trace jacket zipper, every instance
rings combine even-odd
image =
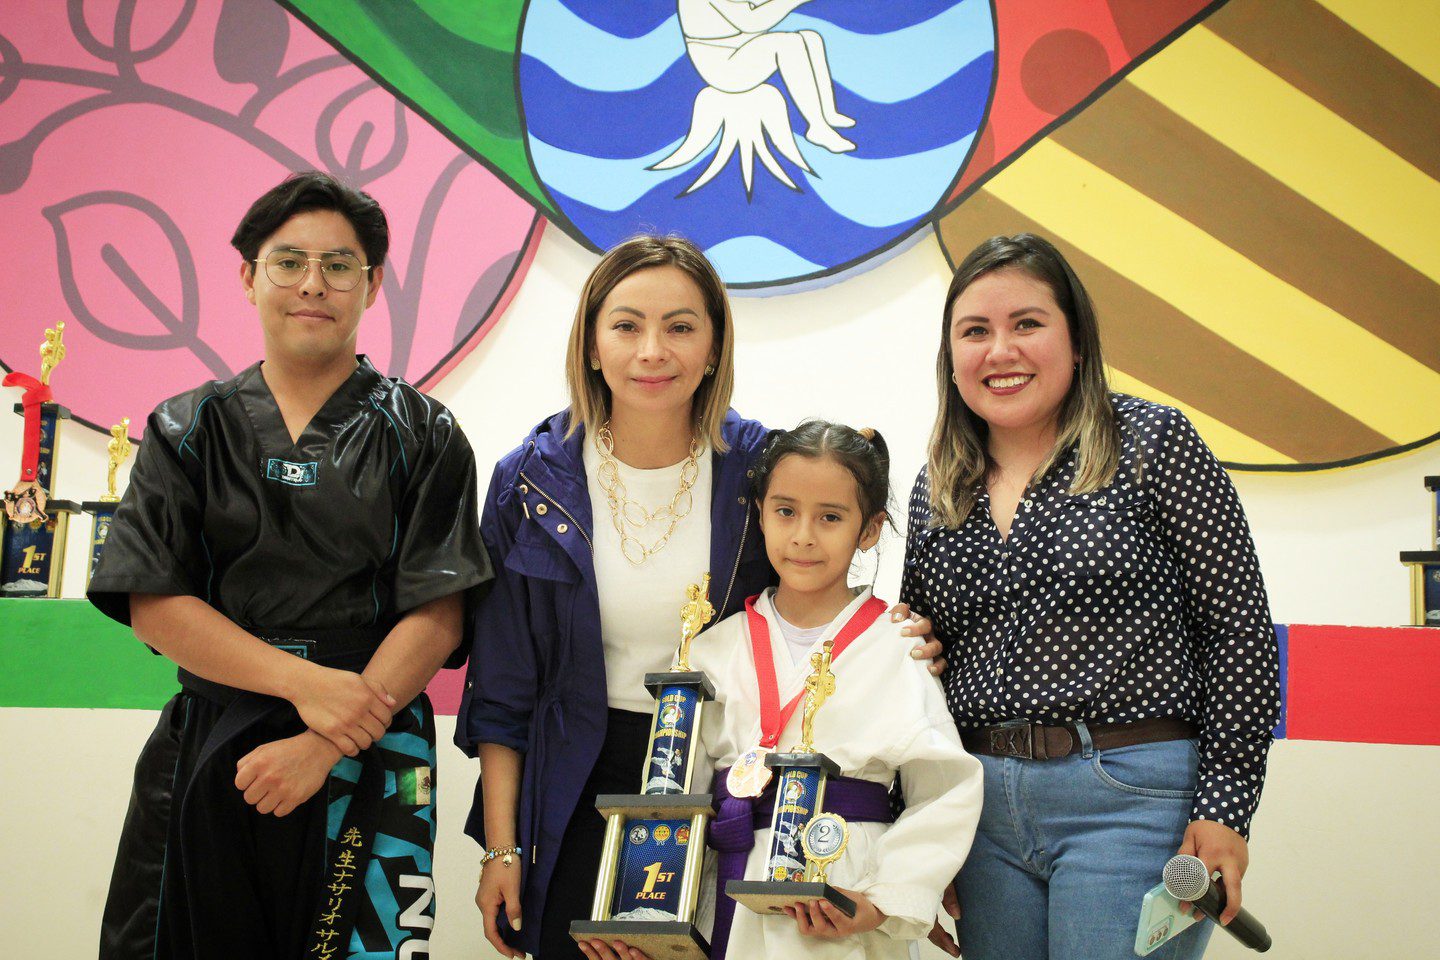
[[[576,531],[580,533],[589,548],[593,558],[594,554],[593,543],[589,535],[584,531],[583,526],[578,523],[568,510],[531,480],[521,470],[519,477],[531,486],[534,490],[548,501],[566,517],[570,520]],[[522,508],[525,503],[522,499]],[[528,508],[526,512],[528,517]]]
[[[738,576],[738,567],[743,553],[750,517],[750,510],[747,504],[745,521],[733,570],[731,579],[720,612],[722,616],[728,607],[734,584]]]

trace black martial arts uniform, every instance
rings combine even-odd
[[[326,665],[359,671],[401,616],[427,602],[465,590],[470,603],[492,576],[478,529],[474,454],[450,411],[404,382],[383,378],[364,357],[294,444],[258,365],[164,402],[151,414],[138,458],[87,593],[105,614],[128,624],[130,594],[193,595],[259,638]],[[234,785],[237,761],[260,744],[299,734],[305,726],[290,703],[205,681],[181,669],[182,690],[166,707],[139,760],[102,926],[102,958],[404,957],[425,954],[433,921],[434,717],[425,694],[397,710],[386,737],[356,758],[342,758],[317,796],[283,818],[257,814]]]

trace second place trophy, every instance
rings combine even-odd
[[[681,614],[681,639],[676,671],[645,675],[645,685],[656,698],[646,768],[641,777],[641,793],[633,795],[599,795],[595,806],[608,821],[590,920],[571,923],[571,936],[577,940],[620,940],[656,958],[708,958],[709,945],[695,925],[708,825],[715,812],[711,793],[692,793],[703,704],[714,699],[714,687],[703,672],[689,670],[690,643],[715,613],[707,598],[709,574],[698,585],[691,584]]]
[[[835,690],[835,675],[830,671],[834,641],[826,640],[822,651],[811,655],[812,673],[807,680],[801,727],[801,743],[787,752],[765,754],[763,763],[775,777],[775,799],[771,821],[771,839],[764,880],[731,880],[726,883],[725,894],[758,914],[777,914],[800,901],[827,900],[847,916],[854,916],[856,907],[852,900],[826,882],[826,869],[844,853],[849,837],[847,822],[837,813],[823,812],[827,779],[841,775],[838,764],[814,748],[814,720],[819,708]]]

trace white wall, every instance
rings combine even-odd
[[[1418,956],[1432,949],[1408,892],[1427,889],[1432,873],[1421,858],[1440,848],[1440,831],[1429,800],[1440,793],[1440,749],[1282,741],[1274,750],[1265,801],[1257,818],[1246,898],[1277,938],[1272,955],[1287,959]],[[885,264],[830,288],[778,298],[737,298],[737,409],[780,427],[814,414],[881,430],[891,445],[897,499],[902,503],[922,459],[935,404],[933,361],[947,267],[936,242],[929,236]],[[100,909],[135,756],[156,716],[149,711],[0,710],[5,785],[0,791],[0,862],[9,866],[0,882],[0,926],[14,955],[85,956],[93,953]],[[1275,618],[1279,622],[1398,626],[1409,616],[1408,582],[1396,551],[1429,547],[1429,510],[1420,477],[1440,473],[1440,447],[1387,461],[1328,474],[1235,476],[1255,534]],[[577,291],[596,258],[556,230],[549,230],[514,304],[485,340],[433,393],[456,410],[477,453],[484,485],[489,464],[521,439],[532,424],[564,404],[562,358]],[[441,829],[437,861],[441,911],[435,939],[436,958],[486,957],[472,897],[476,850],[460,829],[476,769],[448,745],[449,721],[441,721]],[[81,501],[100,494],[104,478],[104,437],[72,423],[62,440],[58,496]],[[81,517],[71,537],[65,595],[82,595],[89,520]],[[17,471],[21,419],[0,416],[0,477]],[[894,537],[886,544],[878,590],[884,597],[896,594],[903,543]],[[1241,956],[1223,935],[1216,935],[1210,957]],[[66,371],[62,364],[53,381],[63,403]]]

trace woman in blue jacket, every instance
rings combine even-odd
[[[462,749],[481,758],[482,779],[466,828],[487,850],[477,898],[489,940],[503,956],[580,957],[568,932],[570,921],[589,916],[605,823],[592,807],[597,793],[634,793],[644,764],[652,700],[641,683],[644,673],[668,669],[678,638],[678,616],[686,586],[711,573],[710,596],[718,623],[775,580],[756,527],[750,480],[768,431],[728,409],[733,385],[733,328],[723,284],[700,250],[680,238],[643,236],[622,243],[604,256],[583,287],[565,361],[571,406],[542,423],[495,467],[482,517],[482,534],[497,570],[496,585],[477,611],[474,651],[455,736]],[[939,653],[934,642],[917,648],[917,657]],[[929,632],[923,620],[908,629],[913,636]]]

